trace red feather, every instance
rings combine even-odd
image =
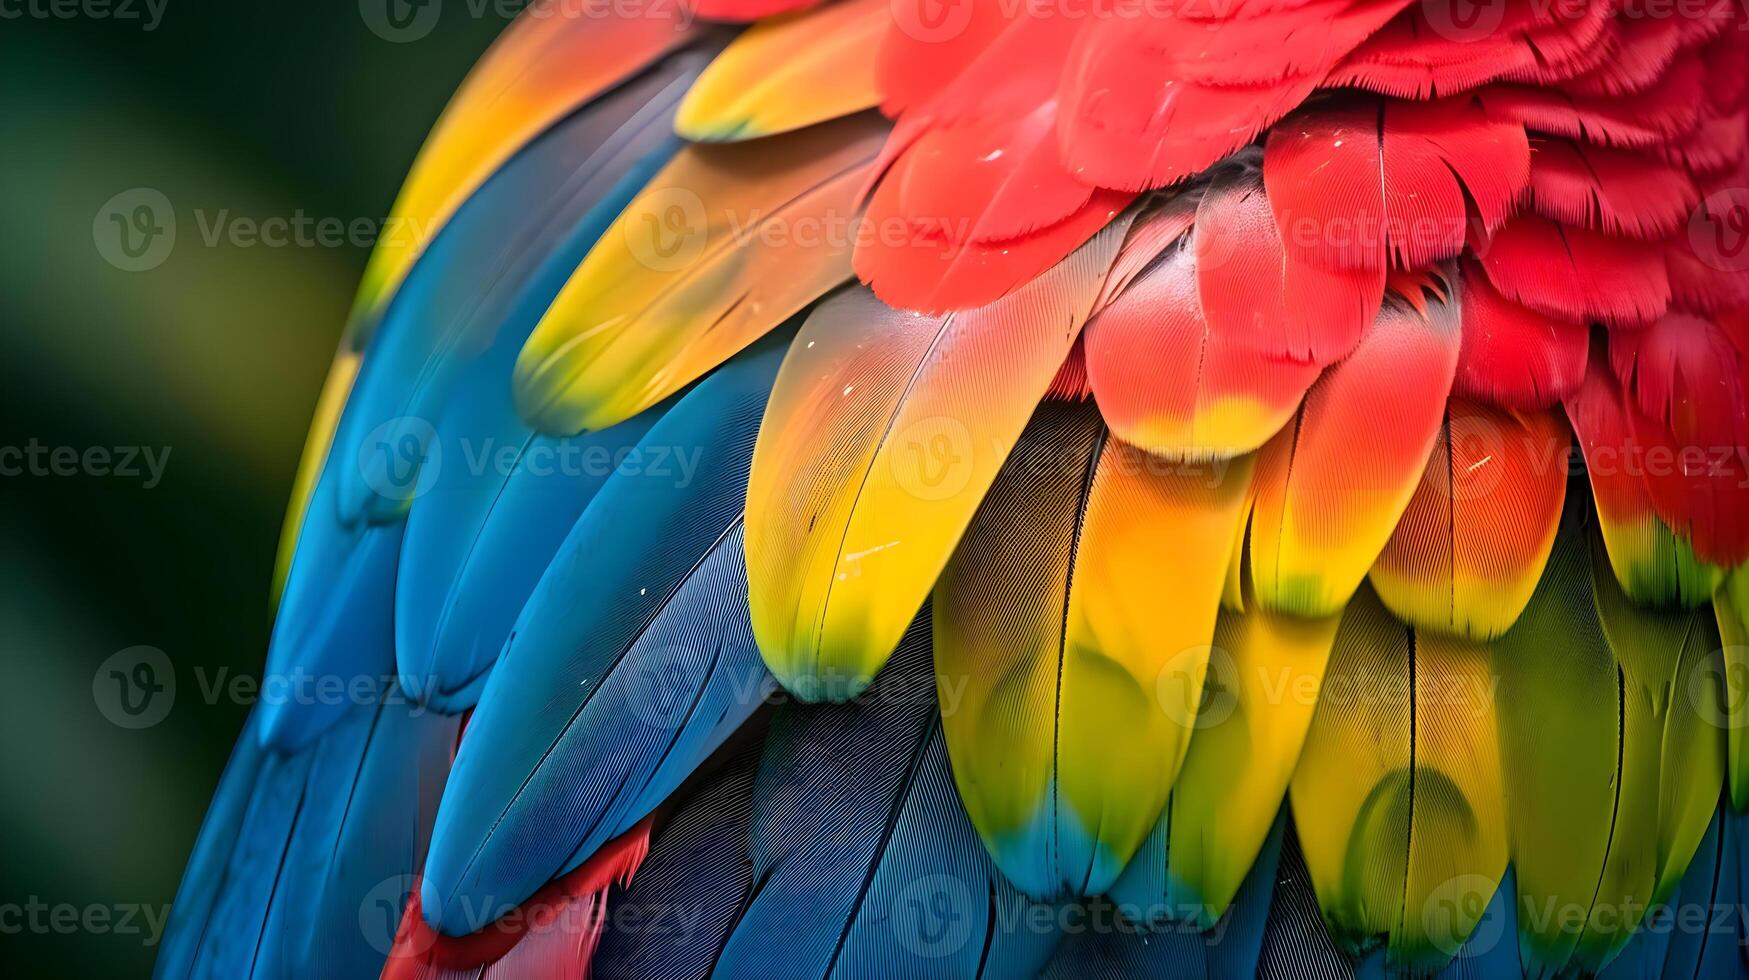
[[[1749,460],[1740,444],[1719,443],[1714,425],[1701,421],[1697,413],[1720,402],[1742,404],[1742,337],[1733,339],[1735,382],[1726,384],[1727,394],[1708,394],[1708,381],[1717,382],[1717,369],[1701,378],[1688,378],[1679,370],[1709,349],[1708,332],[1688,321],[1644,330],[1670,333],[1644,341],[1626,341],[1635,349],[1625,354],[1611,353],[1603,365],[1595,355],[1585,382],[1567,404],[1568,413],[1584,444],[1590,479],[1600,508],[1627,520],[1649,507],[1666,526],[1689,542],[1699,559],[1730,568],[1749,558]],[[1623,389],[1619,375],[1629,365],[1637,391]],[[1648,402],[1669,418],[1644,412]],[[1623,342],[1619,333],[1611,337],[1611,345]],[[1723,425],[1741,426],[1741,416]]]
[[[1046,103],[1028,117],[1012,123],[966,125],[928,130],[904,152],[884,179],[897,187],[897,212],[923,233],[955,243],[972,242],[986,243],[1016,239],[1059,223],[1085,206],[1093,194],[1093,188],[1070,177],[1058,162],[1054,137],[1055,103]]]
[[[1499,79],[1537,81],[1572,77],[1588,69],[1610,50],[1606,40],[1611,28],[1609,3],[1588,3],[1575,10],[1575,4],[1475,4],[1468,0],[1430,0],[1412,7],[1368,39],[1331,75],[1332,84],[1350,85],[1401,97],[1423,99],[1456,94]]]
[[[1011,23],[1002,0],[955,0],[951,4],[936,0],[890,0],[893,23],[883,38],[878,54],[877,77],[884,112],[893,117],[934,97],[973,63]]]
[[[931,312],[985,305],[1046,270],[1085,242],[1128,204],[1134,195],[1084,186],[1064,172],[1055,159],[1053,104],[1047,103],[1030,117],[927,130],[900,153],[872,195],[854,258],[855,271],[889,306]]]
[[[707,20],[730,22],[749,22],[818,5],[822,0],[682,0],[697,17]]]
[[[1646,485],[1657,513],[1670,528],[1690,542],[1697,557],[1724,567],[1733,567],[1749,559],[1749,455],[1740,447],[1686,443],[1639,411],[1629,411],[1634,441],[1640,451]]]
[[[1696,126],[1679,140],[1655,147],[1654,151],[1668,162],[1685,167],[1691,174],[1704,175],[1730,169],[1745,159],[1745,150],[1749,145],[1749,112],[1737,109],[1726,113],[1710,106],[1702,111]]]
[[[1385,268],[1339,270],[1306,261],[1301,250],[1287,249],[1261,178],[1250,172],[1218,176],[1198,206],[1194,244],[1200,305],[1211,330],[1233,346],[1268,356],[1328,364],[1349,353],[1376,316],[1384,293]]]
[[[1467,219],[1472,203],[1487,230],[1497,228],[1511,212],[1529,176],[1529,145],[1521,126],[1489,119],[1470,99],[1430,104],[1367,100],[1333,109],[1311,109],[1274,126],[1265,151],[1264,176],[1284,239],[1312,262],[1377,269],[1388,259],[1399,267],[1416,269],[1459,253],[1464,245]]]
[[[1727,193],[1705,202],[1692,219],[1685,235],[1676,236],[1666,244],[1665,255],[1674,308],[1707,315],[1749,306],[1749,193],[1738,192],[1734,195]]]
[[[1257,448],[1291,417],[1307,389],[1322,372],[1323,364],[1268,355],[1251,346],[1248,335],[1217,329],[1205,314],[1195,239],[1200,230],[1186,240],[1163,245],[1161,257],[1140,274],[1125,280],[1122,291],[1088,322],[1084,335],[1088,378],[1103,415],[1118,437],[1153,453],[1198,457],[1230,456]],[[1159,242],[1149,229],[1180,231],[1191,208],[1181,202],[1139,220],[1129,241]]]
[[[1556,318],[1577,321],[1599,320],[1612,325],[1647,324],[1662,315],[1670,304],[1671,290],[1663,249],[1529,216],[1519,216],[1503,226],[1481,252],[1481,261],[1489,279],[1505,298]]]
[[[1708,76],[1699,59],[1680,59],[1655,87],[1623,98],[1586,97],[1550,89],[1516,85],[1492,85],[1477,91],[1491,115],[1521,123],[1532,130],[1610,146],[1647,147],[1669,142],[1692,130],[1697,125]]]
[[[1313,0],[1288,7],[1247,4],[1242,15],[1259,15],[1255,24],[1237,18],[1197,19],[1180,11],[1149,7],[1143,17],[1109,17],[1088,22],[1081,30],[1065,73],[1060,133],[1065,161],[1079,177],[1100,185],[1134,190],[1163,186],[1191,177],[1243,144],[1304,101],[1341,58],[1407,4],[1407,0],[1360,4],[1342,0]],[[1183,67],[1195,64],[1194,79],[1182,76]]]
[[[970,121],[1006,120],[1030,115],[1043,105],[1055,102],[1062,73],[1076,34],[1074,27],[1049,17],[1020,16],[1012,20],[966,63],[952,79],[906,110],[907,117],[921,117],[929,126],[951,126]]]
[[[1699,193],[1689,176],[1677,168],[1637,152],[1583,144],[1561,139],[1544,139],[1533,144],[1530,174],[1531,201],[1536,212],[1558,222],[1643,240],[1662,239],[1682,226],[1699,200]]]
[[[551,882],[513,911],[474,933],[456,938],[439,934],[424,921],[418,888],[411,896],[382,975],[383,980],[432,980],[460,970],[485,980],[504,980],[525,976],[587,980],[590,960],[601,934],[608,888],[628,883],[648,852],[651,821],[648,817],[630,831],[605,845],[581,867]]]
[[[1713,447],[1749,447],[1749,335],[1741,318],[1732,319],[1733,331],[1711,320],[1684,314],[1671,314],[1644,329],[1614,332],[1610,339],[1611,364],[1624,390],[1631,394],[1639,412],[1666,428],[1680,444]]]
[[[1472,259],[1463,264],[1461,310],[1462,338],[1454,390],[1455,394],[1510,408],[1531,409],[1548,407],[1570,395],[1584,379],[1588,355],[1589,333],[1582,324],[1543,315],[1503,298],[1490,284]]]
[[[1608,57],[1588,73],[1566,83],[1563,87],[1574,94],[1592,96],[1620,96],[1643,90],[1661,78],[1682,51],[1702,44],[1724,29],[1735,15],[1733,0],[1716,0],[1709,6],[1695,11],[1692,6],[1673,9],[1665,16],[1629,16],[1626,11],[1618,13],[1615,20],[1617,42]]]

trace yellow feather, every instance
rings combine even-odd
[[[1477,643],[1430,632],[1415,633],[1389,615],[1370,588],[1362,588],[1351,603],[1338,630],[1320,699],[1290,790],[1295,821],[1310,876],[1326,920],[1340,945],[1355,953],[1383,943],[1392,969],[1425,972],[1443,967],[1477,925],[1505,869],[1507,855],[1501,772],[1489,652]]]
[[[915,616],[1068,352],[1103,282],[1128,221],[1121,218],[1048,272],[987,307],[938,317],[891,311],[863,289],[852,289],[816,309],[793,343],[774,388],[753,460],[748,494],[747,551],[753,630],[768,665],[790,690],[808,699],[849,697],[868,684]]]
[[[859,228],[855,197],[884,139],[887,125],[867,114],[751,145],[695,146],[683,150],[626,208],[572,275],[526,343],[516,367],[514,383],[518,409],[542,431],[561,434],[603,429],[638,413],[687,385],[852,275],[849,261]]]
[[[1037,416],[942,577],[934,605],[936,653],[948,747],[963,800],[998,864],[1024,890],[1039,897],[1104,892],[1147,835],[1164,805],[1196,723],[1232,533],[1250,476],[1249,459],[1200,464],[1168,462],[1109,438],[1092,407],[1048,402]]]
[[[688,92],[676,115],[676,132],[697,142],[738,141],[786,132],[874,107],[880,101],[876,83],[876,60],[881,40],[892,21],[888,0],[845,0],[757,23],[736,38],[710,65]]]
[[[1195,909],[1200,927],[1212,926],[1231,904],[1272,827],[1300,755],[1318,698],[1339,618],[1307,620],[1258,608],[1245,615],[1224,610],[1216,627],[1200,715],[1164,821],[1168,833],[1165,904],[1174,910]]]

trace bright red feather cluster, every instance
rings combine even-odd
[[[1455,394],[1517,409],[1545,408],[1571,398],[1586,380],[1592,328],[1603,328],[1631,412],[1670,445],[1740,447],[1746,434],[1693,422],[1696,411],[1741,420],[1746,379],[1738,311],[1749,305],[1749,51],[1736,37],[1745,15],[1732,0],[1673,6],[1654,15],[1612,0],[1471,4],[1464,0],[1064,0],[1017,5],[996,0],[893,0],[893,23],[879,59],[884,110],[898,121],[868,211],[881,230],[856,255],[857,272],[891,305],[934,311],[985,304],[1059,261],[1138,195],[1161,189],[1191,193],[1195,288],[1193,325],[1223,346],[1298,365],[1329,365],[1352,349],[1380,306],[1388,274],[1455,262],[1465,331]],[[1697,551],[1727,562],[1749,557],[1749,537],[1724,516],[1724,490],[1689,472],[1651,490],[1669,524],[1694,534]],[[1158,402],[1159,394],[1116,395],[1115,326],[1105,325],[1093,384],[1136,406]],[[1172,373],[1166,365],[1134,364],[1120,372],[1140,385]],[[1172,349],[1137,333],[1137,349]]]

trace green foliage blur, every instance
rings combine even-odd
[[[152,923],[172,901],[189,848],[249,705],[209,687],[240,675],[258,677],[267,643],[273,554],[304,433],[369,249],[353,242],[252,243],[235,228],[270,228],[269,220],[379,224],[429,127],[473,60],[506,24],[502,8],[447,1],[436,27],[418,40],[388,41],[366,25],[370,0],[311,0],[290,4],[213,0],[0,0],[0,500],[0,977],[148,976],[155,953]],[[174,666],[178,696],[164,721],[136,731],[114,724],[98,706],[99,667],[116,652],[143,645],[162,649]],[[115,195],[138,188],[156,191],[173,206],[179,230],[173,250],[150,270],[129,272],[105,257],[100,212]],[[144,452],[162,463],[154,481]]]

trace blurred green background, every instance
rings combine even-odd
[[[471,63],[506,23],[501,8],[450,0],[427,36],[390,42],[367,28],[370,0],[319,0],[288,5],[192,0],[145,0],[0,0],[0,451],[13,446],[11,475],[0,475],[0,648],[0,977],[147,976],[155,953],[149,922],[171,903],[189,847],[248,706],[203,694],[221,670],[258,676],[269,631],[268,598],[275,543],[309,417],[368,251],[358,246],[207,244],[202,225],[273,217],[381,221],[428,127]],[[174,665],[178,696],[162,723],[132,731],[109,722],[94,698],[93,675],[110,655],[142,644],[163,650]],[[178,240],[160,266],[136,273],[116,268],[99,253],[93,220],[115,194],[142,187],[160,190],[175,210]],[[148,488],[151,475],[31,475],[17,449],[148,447],[165,464],[161,481]]]

